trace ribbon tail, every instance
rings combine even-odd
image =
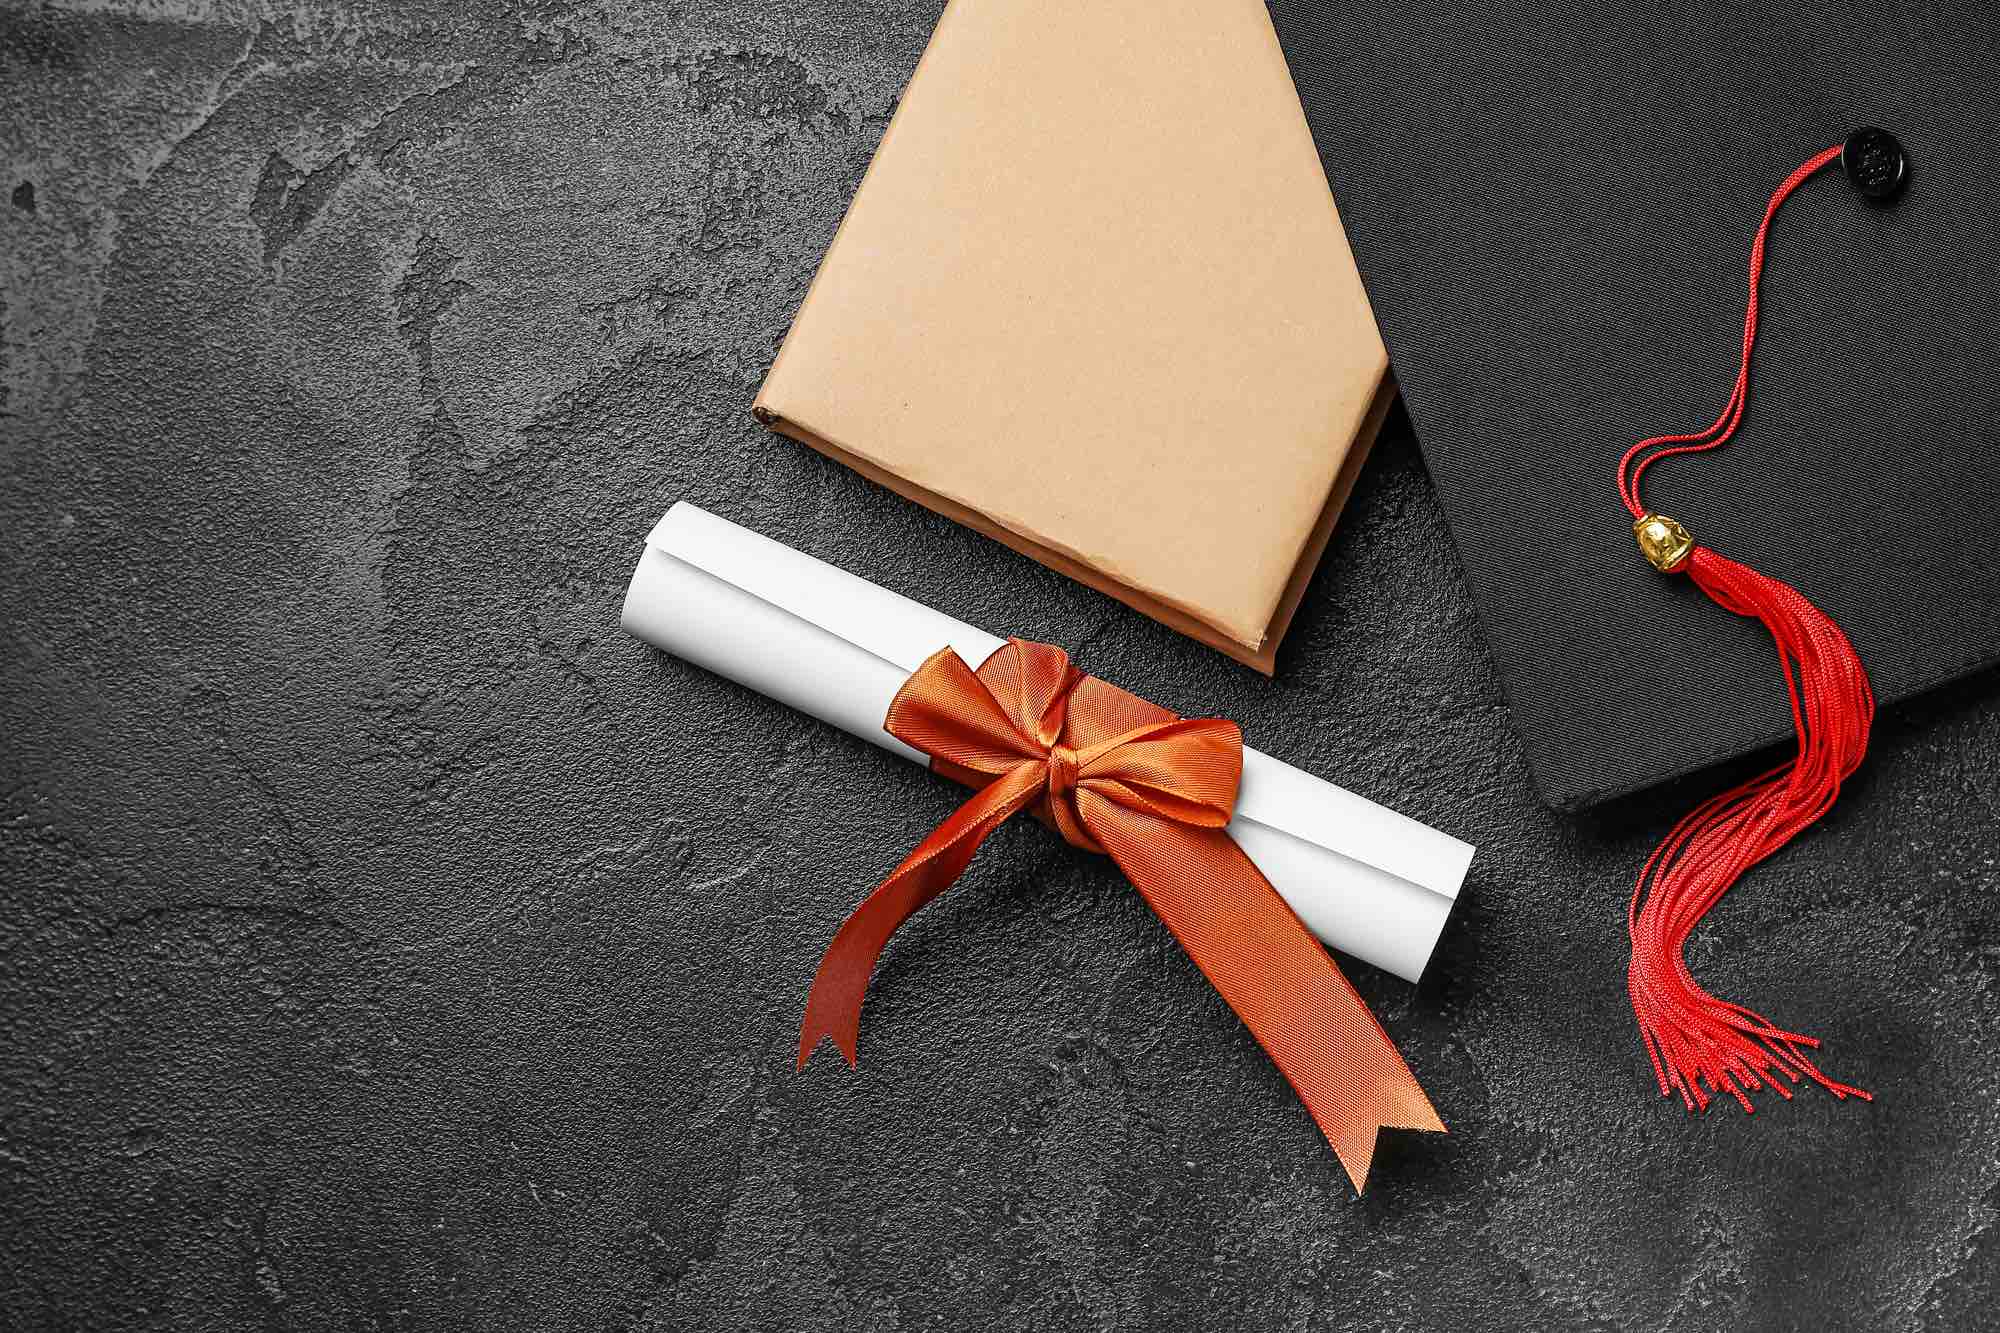
[[[1044,782],[1042,766],[1026,762],[981,789],[923,841],[843,922],[821,959],[809,993],[802,1025],[797,1067],[802,1069],[820,1040],[831,1037],[851,1067],[857,1063],[859,1011],[874,967],[889,938],[904,921],[958,879],[992,830],[1039,798]]]
[[[1334,1150],[1358,1194],[1365,1189],[1380,1128],[1445,1132],[1445,1126],[1394,1044],[1333,960],[1225,831],[1172,824],[1109,802],[1091,801],[1086,824],[1288,1079]]]

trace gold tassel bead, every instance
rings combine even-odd
[[[1680,523],[1666,515],[1646,514],[1634,522],[1634,531],[1639,547],[1647,560],[1661,572],[1673,572],[1685,563],[1695,544],[1694,539]]]

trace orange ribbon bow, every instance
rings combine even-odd
[[[1444,1127],[1391,1040],[1332,960],[1227,832],[1243,767],[1238,726],[1220,719],[1186,720],[1073,667],[1061,648],[1013,639],[975,674],[949,647],[931,656],[898,692],[884,721],[887,732],[933,757],[932,769],[980,790],[935,831],[847,917],[820,961],[803,1018],[798,1064],[827,1036],[855,1064],[861,1001],[879,953],[899,925],[958,878],[987,836],[1008,818],[1030,807],[1077,847],[1109,854],[1291,1082],[1359,1190],[1364,1189],[1379,1127],[1443,1132]]]

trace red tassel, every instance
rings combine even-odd
[[[1704,1108],[1725,1090],[1750,1112],[1749,1092],[1768,1088],[1789,1099],[1789,1086],[1807,1077],[1840,1098],[1871,1094],[1827,1077],[1804,1052],[1820,1044],[1813,1038],[1779,1028],[1753,1010],[1714,997],[1691,977],[1684,956],[1686,940],[1707,913],[1749,869],[1777,852],[1827,811],[1864,756],[1874,712],[1873,694],[1864,668],[1842,629],[1792,587],[1693,543],[1678,523],[1643,508],[1639,481],[1649,467],[1663,458],[1715,449],[1733,437],[1747,406],[1758,319],[1758,288],[1771,224],[1784,200],[1811,176],[1841,157],[1836,145],[1804,162],[1773,192],[1751,248],[1742,359],[1732,392],[1715,422],[1700,433],[1655,436],[1631,446],[1619,464],[1619,488],[1644,554],[1662,570],[1688,573],[1710,598],[1731,612],[1762,621],[1773,637],[1791,698],[1799,751],[1791,761],[1701,805],[1678,824],[1643,868],[1628,908],[1629,997],[1663,1097],[1677,1092],[1690,1111]]]
[[[1870,1093],[1828,1078],[1804,1052],[1819,1040],[1781,1029],[1748,1008],[1718,999],[1693,980],[1684,958],[1686,940],[1708,911],[1753,866],[1774,854],[1827,811],[1865,754],[1875,704],[1866,672],[1841,628],[1793,588],[1697,545],[1682,568],[1722,608],[1761,620],[1773,636],[1792,700],[1799,749],[1795,759],[1701,805],[1680,822],[1645,865],[1627,913],[1632,950],[1627,989],[1663,1096],[1677,1092],[1690,1110],[1705,1109],[1712,1096],[1727,1091],[1748,1111],[1754,1109],[1746,1093],[1768,1087],[1789,1099],[1788,1086],[1808,1077],[1840,1098],[1852,1095],[1871,1101]]]

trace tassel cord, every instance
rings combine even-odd
[[[1812,175],[1839,159],[1842,148],[1838,144],[1817,154],[1794,171],[1772,195],[1753,241],[1749,266],[1748,294],[1739,371],[1729,398],[1713,424],[1703,431],[1650,437],[1631,446],[1619,461],[1618,484],[1621,498],[1635,519],[1646,513],[1640,498],[1640,484],[1646,470],[1665,457],[1703,452],[1717,448],[1734,435],[1747,405],[1751,365],[1759,318],[1759,290],[1769,233],[1774,217],[1787,198]]]

